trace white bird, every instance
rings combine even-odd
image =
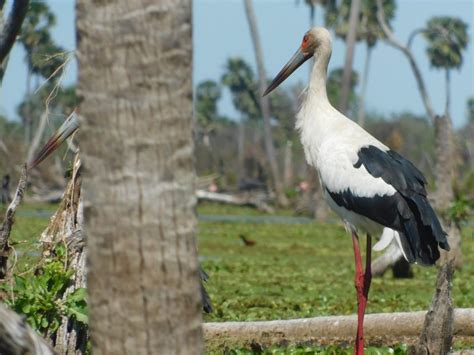
[[[371,235],[383,235],[373,249],[383,249],[394,237],[407,261],[428,265],[434,264],[440,255],[438,247],[449,250],[446,236],[433,209],[430,205],[425,188],[426,180],[421,172],[409,161],[383,144],[351,120],[335,109],[328,100],[326,89],[327,68],[332,52],[332,43],[330,33],[324,28],[314,27],[306,33],[298,50],[271,83],[263,95],[270,93],[304,62],[314,56],[315,60],[310,79],[301,108],[297,115],[296,124],[308,164],[316,168],[318,172],[325,199],[329,205],[343,220],[347,230],[352,234],[356,271],[355,284],[358,302],[358,326],[355,347],[355,354],[364,354],[363,335],[363,321],[371,279]],[[358,236],[360,232],[367,233],[366,268],[363,272]]]

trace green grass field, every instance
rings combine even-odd
[[[199,223],[198,238],[199,252],[203,266],[210,276],[207,286],[215,309],[213,313],[204,317],[204,321],[259,320],[284,319],[330,315],[354,314],[356,310],[356,299],[353,283],[354,271],[352,245],[350,238],[341,225],[305,224],[267,224],[205,221]],[[373,278],[367,313],[426,310],[432,298],[437,271],[434,267],[422,267],[414,265],[414,279],[394,279],[390,271],[382,278]],[[455,273],[453,295],[455,307],[474,307],[474,229],[465,228],[463,234],[464,269]],[[272,349],[267,353],[319,353],[315,348],[298,348],[292,350]],[[217,206],[205,205],[199,207],[198,213],[219,214],[221,209]],[[240,233],[257,243],[253,246],[245,246],[239,238]],[[241,214],[241,208],[226,207],[226,214]],[[334,353],[334,349],[327,349],[321,353]],[[387,348],[380,353],[391,353]],[[260,213],[253,211],[254,216]]]
[[[236,215],[243,220],[230,222],[201,220],[198,225],[198,238],[199,254],[204,268],[210,277],[207,287],[213,303],[214,313],[204,316],[204,321],[259,320],[285,319],[326,315],[354,314],[356,310],[356,301],[353,283],[353,261],[352,244],[342,225],[270,223],[258,223],[254,220],[245,221],[245,216],[259,217],[264,215],[252,208],[203,204],[198,206],[198,215],[205,218],[214,215]],[[428,308],[433,293],[437,269],[414,266],[415,277],[411,279],[394,279],[389,271],[383,278],[373,279],[367,313],[424,310]],[[12,234],[13,246],[18,253],[17,270],[25,270],[31,267],[37,258],[34,254],[39,252],[38,237],[49,222],[48,214],[52,214],[56,205],[31,205],[20,208]],[[464,269],[456,272],[453,289],[455,307],[474,307],[474,228],[464,228],[463,236]],[[289,354],[350,353],[348,349],[332,348],[320,349],[308,347],[286,349],[277,348],[269,349],[266,353]],[[253,246],[244,246],[238,235],[243,235],[257,243]],[[241,354],[250,352],[234,349],[230,353]],[[289,216],[291,211],[283,211],[280,215]],[[214,354],[223,350],[206,349]],[[395,353],[404,353],[403,348],[397,348]],[[379,353],[393,353],[388,348]]]

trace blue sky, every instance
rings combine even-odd
[[[207,79],[220,80],[227,57],[240,56],[254,65],[254,56],[242,0],[194,0],[194,84]],[[469,24],[470,43],[465,55],[462,69],[452,73],[452,93],[451,112],[455,126],[460,128],[466,121],[466,99],[474,94],[474,53],[472,45],[474,22],[474,0],[398,0],[394,31],[398,38],[405,42],[412,30],[423,26],[431,16],[456,16]],[[387,114],[403,111],[425,114],[408,61],[400,52],[383,43],[379,43],[373,53],[367,96],[368,110]],[[274,76],[295,51],[309,25],[309,12],[303,1],[289,0],[254,0],[259,30],[263,46],[267,76]],[[0,112],[12,118],[16,117],[15,109],[25,93],[26,72],[23,49],[19,46],[14,47],[0,94]],[[430,68],[426,57],[424,40],[420,37],[414,42],[413,49],[422,71],[430,95],[437,112],[443,112],[445,99],[444,73]],[[57,17],[57,24],[52,34],[59,44],[70,50],[75,49],[74,18],[74,0],[47,0]],[[345,52],[343,41],[336,39],[329,69],[342,66]],[[220,105],[221,112],[230,116],[239,117],[232,106],[230,95],[226,92]],[[361,74],[365,57],[365,45],[358,45],[356,49],[354,67]],[[307,64],[287,80],[290,82],[307,81],[308,70]],[[64,83],[76,82],[77,66],[73,62],[68,69]],[[322,24],[322,10],[317,8],[317,23]]]

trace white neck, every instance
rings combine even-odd
[[[310,81],[308,88],[308,94],[307,98],[311,98],[320,101],[329,102],[327,96],[326,88],[327,74],[327,67],[329,59],[327,56],[318,56],[316,58],[311,72]]]
[[[330,56],[330,51],[321,54],[316,52],[316,59],[311,73],[310,82],[300,110],[297,115],[296,127],[299,132],[307,160],[311,165],[315,166],[320,145],[323,141],[333,129],[334,124],[337,124],[338,116],[337,110],[333,108],[328,99],[326,88],[327,68]]]

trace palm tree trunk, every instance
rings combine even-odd
[[[372,51],[372,47],[368,45],[367,46],[367,50],[365,63],[364,68],[364,72],[362,82],[361,92],[359,100],[358,117],[358,122],[361,127],[365,127],[365,100],[368,82],[369,73],[370,67],[370,63]]]
[[[25,93],[26,101],[25,115],[24,122],[24,142],[26,146],[28,146],[30,142],[31,132],[31,121],[32,123],[31,114],[31,107],[29,99],[30,99],[31,91],[31,82],[32,70],[30,66],[29,65],[27,69],[26,86],[26,95]]]
[[[241,117],[240,122],[238,128],[238,177],[238,183],[239,183],[245,179],[246,175],[244,160],[245,158],[245,121],[243,117]]]
[[[445,71],[445,78],[446,94],[445,113],[446,116],[450,116],[450,101],[451,97],[450,88],[450,71],[451,70],[447,69]]]
[[[351,87],[352,71],[352,67],[354,52],[356,41],[357,27],[358,25],[361,0],[352,0],[351,5],[349,23],[349,27],[348,34],[346,38],[346,55],[341,87],[341,94],[339,104],[339,109],[342,113],[346,113],[348,106],[349,96]]]
[[[278,203],[283,206],[288,205],[288,201],[284,193],[283,184],[279,172],[272,135],[270,109],[268,99],[269,98],[259,95],[259,101],[264,121],[264,138],[266,151],[269,162],[270,168],[277,197]],[[245,7],[255,53],[259,79],[259,87],[261,94],[265,91],[267,83],[263,60],[263,54],[259,38],[255,14],[254,12],[252,0],[245,0]]]
[[[192,0],[119,0],[113,1],[77,0],[77,13],[79,82],[78,93],[81,98],[81,129],[79,133],[83,174],[84,229],[87,233],[88,261],[88,298],[90,309],[90,326],[95,354],[201,354],[203,350],[202,339],[199,274],[194,234],[196,229],[195,202],[195,176],[193,160],[192,75]]]

